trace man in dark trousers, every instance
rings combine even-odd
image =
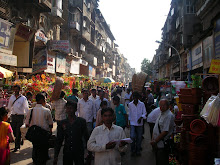
[[[36,96],[36,100],[37,102],[36,106],[32,110],[28,112],[25,123],[27,127],[30,127],[34,125],[41,127],[44,130],[51,134],[52,134],[53,122],[51,113],[49,109],[45,107],[46,103],[46,98],[44,93],[38,93]],[[35,165],[46,165],[46,163],[49,158],[48,153],[49,145],[48,140],[49,142],[49,137],[46,137],[46,136],[42,138],[38,137],[37,141],[32,142],[33,145],[32,158]]]
[[[63,164],[66,165],[73,165],[73,161],[76,165],[84,165],[84,154],[83,137],[87,143],[89,136],[85,119],[76,116],[75,113],[77,110],[77,104],[73,102],[67,102],[66,107],[66,112],[68,116],[68,118],[62,121],[61,124],[61,128],[58,130],[57,135],[57,140],[55,148],[54,160],[54,164],[56,165],[58,161],[58,157],[64,138],[65,140],[63,152]]]
[[[29,108],[28,102],[26,97],[21,94],[20,93],[20,86],[16,85],[13,88],[14,94],[10,97],[8,105],[8,108],[11,115],[11,119],[12,121],[11,125],[15,136],[16,137],[15,141],[15,145],[14,152],[20,150],[21,139],[21,135],[20,128],[23,124],[24,122],[24,115],[28,112]]]

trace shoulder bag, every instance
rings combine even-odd
[[[164,140],[164,137],[162,140],[164,145],[164,149],[168,151],[167,152],[171,154],[173,151],[172,143],[173,144],[172,139],[170,139],[170,136],[167,140]],[[158,126],[159,132],[161,135],[161,131],[159,123],[160,119],[159,117]]]
[[[47,131],[36,125],[32,125],[31,128],[30,126],[26,134],[25,138],[33,143],[42,143],[47,142],[47,144],[50,137],[51,137],[51,133],[48,131]],[[33,110],[32,108],[31,111],[31,112],[29,120],[29,125],[30,123],[32,118]]]

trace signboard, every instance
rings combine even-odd
[[[10,55],[3,53],[0,52],[0,64],[8,65],[13,66],[17,66],[17,56],[13,55]]]
[[[47,69],[47,55],[48,57],[47,51],[48,50],[44,49],[40,51],[34,56],[33,63],[34,61],[33,68],[33,73],[36,73],[41,72]]]
[[[44,33],[45,32],[43,32],[40,30],[38,30],[35,34],[36,40],[38,40],[42,41],[46,43],[48,39]]]
[[[12,24],[7,21],[6,21],[2,19],[0,19],[0,46],[3,47],[7,47],[8,49],[9,45],[9,41],[11,33],[10,31],[10,27]]]
[[[50,42],[50,49],[52,50],[56,50],[61,51],[66,53],[70,53],[70,48],[69,41],[67,40],[53,40],[51,41]]]
[[[215,33],[214,39],[215,51],[215,55],[216,57],[220,57],[220,20],[219,18],[216,22],[215,31],[214,29]]]
[[[220,60],[212,60],[211,63],[210,70],[209,68],[209,73],[211,73],[220,74]]]
[[[70,72],[71,64],[71,60],[70,57],[69,59],[67,55],[66,62],[65,73],[68,75]]]
[[[57,55],[56,60],[56,72],[63,73],[65,73],[66,62],[66,58],[65,57],[61,55]]]
[[[70,73],[75,74],[79,74],[80,65],[79,60],[76,61],[72,60],[71,63]]]
[[[95,67],[94,69],[90,64],[89,66],[89,77],[95,77],[96,73]]]
[[[203,62],[202,51],[202,42],[200,42],[200,43],[193,47],[192,50],[192,68],[193,70],[203,66]]]
[[[34,31],[30,28],[24,25],[20,24],[16,26],[17,30],[15,34],[16,35],[28,41],[31,39],[34,33]]]
[[[46,73],[50,73],[55,74],[55,56],[51,55],[48,54],[47,61],[47,69],[45,71]]]

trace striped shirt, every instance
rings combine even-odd
[[[55,109],[55,119],[59,121],[66,119],[66,115],[65,106],[67,102],[64,98],[62,98],[56,101],[54,101],[54,103],[52,105],[52,109]]]
[[[25,123],[27,126],[28,124],[30,128],[32,125],[36,125],[39,126],[44,129],[48,131],[50,131],[49,125],[53,125],[53,121],[51,113],[49,109],[47,108],[46,108],[40,104],[35,104],[37,105],[33,108],[32,117],[30,124],[29,123],[30,113],[31,111],[28,112]]]

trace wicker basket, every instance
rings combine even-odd
[[[139,72],[141,73],[135,74],[133,75],[132,80],[132,87],[133,91],[139,91],[137,92],[141,93],[146,82],[147,76],[147,74],[143,72]]]

